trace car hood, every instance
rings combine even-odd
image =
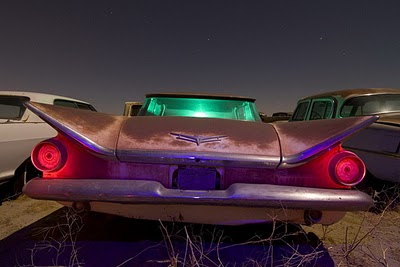
[[[112,157],[125,162],[155,162],[173,164],[196,162],[201,162],[217,164],[254,165],[273,168],[282,163],[289,164],[298,164],[336,144],[353,133],[367,126],[375,121],[378,117],[362,117],[316,121],[288,122],[278,124],[220,119],[183,117],[143,117],[139,116],[129,117],[112,115],[31,102],[26,102],[26,106],[55,129],[101,156]]]

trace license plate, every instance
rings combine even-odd
[[[220,185],[217,185],[217,172],[215,169],[199,168],[184,168],[178,169],[177,180],[177,188],[185,190],[215,190]]]

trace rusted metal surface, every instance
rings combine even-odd
[[[271,159],[275,164],[279,163],[280,157],[280,148],[277,136],[275,131],[271,125],[262,123],[219,119],[193,118],[182,117],[133,117],[128,119],[122,128],[116,154],[128,161],[133,160],[140,156],[153,155],[157,155],[165,157],[173,156],[177,158],[181,156],[199,156],[226,159],[239,160],[248,157],[256,158],[261,157],[265,160]],[[178,137],[181,135],[188,136],[194,141],[187,140]],[[206,142],[207,138],[217,138],[214,141]],[[139,151],[143,154],[138,154],[134,151]]]
[[[376,121],[377,117],[368,116],[359,117],[327,120],[301,121],[273,124],[279,136],[282,150],[282,163],[295,164],[303,161],[334,145],[355,132],[366,127]]]
[[[111,156],[115,155],[115,149],[121,127],[126,118],[122,116],[115,116],[107,114],[89,111],[85,110],[73,109],[66,107],[43,104],[32,102],[27,102],[26,106],[45,121],[59,131],[64,133],[68,136],[73,138],[82,144],[99,153]]]
[[[348,118],[339,120],[324,120],[275,124],[219,119],[179,117],[132,117],[116,116],[82,110],[72,110],[68,108],[28,102],[27,106],[44,120],[58,130],[73,138],[95,152],[110,156],[117,156],[124,161],[135,162],[151,161],[157,158],[165,160],[169,157],[173,159],[188,157],[195,160],[205,158],[218,161],[257,162],[266,167],[277,167],[281,160],[281,150],[284,163],[295,164],[303,161],[326,149],[352,133],[372,123],[377,118],[369,117]],[[185,136],[197,141],[192,142],[179,137]],[[213,141],[208,138],[222,137]]]
[[[383,94],[400,94],[400,89],[388,88],[357,88],[355,89],[348,89],[333,91],[317,94],[310,96],[302,98],[301,100],[316,98],[337,96],[343,98],[348,98],[352,97],[368,95]]]

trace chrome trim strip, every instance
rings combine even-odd
[[[118,159],[122,162],[150,163],[159,164],[197,164],[215,166],[226,166],[249,167],[272,168],[276,168],[280,162],[280,157],[263,156],[253,155],[233,154],[221,153],[199,152],[177,151],[149,150],[137,150],[133,151],[129,150],[117,150],[116,153]]]
[[[349,136],[353,133],[366,127],[370,125],[380,117],[373,116],[359,123],[336,135],[331,137],[323,142],[316,145],[298,154],[287,157],[282,157],[282,164],[297,164],[307,160],[309,158],[316,155],[321,152],[333,146],[338,143],[345,138]]]
[[[30,102],[25,102],[24,104],[27,108],[33,112],[58,131],[65,133],[67,137],[71,137],[83,145],[87,147],[97,153],[107,156],[115,157],[115,150],[101,146],[85,136],[75,131],[61,123],[46,113],[45,113],[36,107]]]
[[[366,194],[358,190],[342,189],[328,189],[290,186],[262,184],[234,184],[225,190],[211,190],[207,191],[170,189],[163,187],[159,182],[139,180],[95,179],[57,179],[35,178],[25,185],[23,192],[31,198],[71,202],[78,201],[90,202],[95,201],[134,204],[141,204],[145,203],[157,205],[182,204],[197,205],[259,207],[279,208],[321,210],[342,211],[366,210],[373,205],[372,199]]]

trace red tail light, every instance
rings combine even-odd
[[[329,164],[329,171],[330,175],[333,179],[339,183],[344,185],[351,186],[355,185],[362,181],[366,173],[366,169],[364,164],[361,159],[357,157],[354,153],[347,151],[342,151],[334,156],[331,160]]]
[[[61,169],[64,165],[66,161],[67,154],[65,149],[63,145],[59,141],[55,140],[50,140],[39,143],[33,150],[31,156],[32,161],[35,167],[41,171],[46,172],[55,171]]]

